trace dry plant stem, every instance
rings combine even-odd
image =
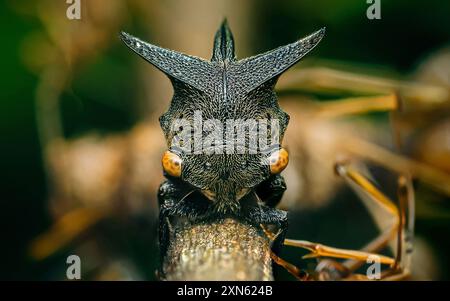
[[[361,251],[368,252],[378,252],[383,248],[393,239],[395,234],[398,233],[400,222],[400,215],[399,211],[392,201],[359,172],[351,167],[344,164],[336,164],[336,172],[348,182],[350,186],[354,189],[358,188],[366,195],[369,197],[368,199],[378,205],[379,208],[387,212],[391,218],[392,221],[388,228],[381,234],[364,247]],[[361,266],[364,262],[358,261],[350,260],[344,263],[352,272]]]
[[[423,163],[409,159],[391,152],[388,150],[369,142],[356,138],[351,138],[349,137],[344,146],[347,151],[360,157],[381,165],[400,174],[409,174],[423,181],[438,190],[450,196],[450,175],[444,172]]]
[[[399,280],[408,277],[410,272],[411,256],[411,243],[410,238],[413,234],[413,223],[414,215],[413,211],[414,205],[414,195],[410,177],[402,175],[398,177],[398,188],[399,208],[396,207],[393,202],[380,191],[367,179],[362,174],[348,166],[344,165],[338,164],[336,168],[337,173],[348,181],[354,182],[359,187],[368,195],[394,218],[394,222],[391,227],[362,249],[362,251],[369,252],[378,251],[387,244],[394,235],[397,234],[397,243],[395,260],[390,269],[383,272],[382,280]],[[353,261],[351,260],[344,263],[350,271],[354,271],[361,265],[361,261]]]
[[[109,214],[110,212],[106,210],[98,210],[90,208],[79,208],[69,212],[56,221],[51,228],[51,229],[38,237],[32,242],[29,252],[31,257],[36,260],[40,260],[44,259],[58,251],[61,248],[66,245]]]
[[[287,239],[284,241],[284,245],[298,247],[310,250],[312,252],[302,257],[305,258],[313,258],[326,257],[348,259],[352,259],[356,260],[365,261],[371,256],[376,255],[380,259],[380,263],[384,264],[393,265],[395,261],[394,259],[386,256],[371,253],[360,251],[346,249],[342,249],[331,247],[316,243],[302,240],[297,240]]]
[[[386,167],[400,174],[409,174],[422,180],[436,189],[450,195],[450,175],[440,170],[426,164],[395,154],[384,148],[363,140],[349,137],[344,145],[345,149],[354,154]],[[346,115],[359,114],[377,111],[387,111],[399,109],[398,98],[395,94],[390,94],[384,96],[362,97],[351,98],[340,101],[323,103],[318,105],[317,117],[322,118],[331,118],[340,117]]]
[[[302,69],[302,72],[290,72],[280,79],[279,83],[277,84],[278,90],[298,88],[303,88],[320,91],[329,90],[348,90],[356,93],[387,94],[397,91],[402,95],[406,106],[412,108],[416,105],[427,106],[432,107],[446,102],[449,98],[449,91],[444,87],[414,82],[399,81],[361,74],[357,74],[328,68],[317,67],[315,68]]]
[[[276,264],[283,267],[285,269],[297,279],[297,280],[304,281],[308,280],[309,276],[306,272],[304,272],[294,265],[277,256],[275,253],[271,252],[271,257]]]
[[[390,228],[386,230],[381,234],[362,248],[361,247],[361,251],[371,253],[375,253],[385,248],[394,237],[396,233],[396,228]],[[349,271],[355,271],[365,263],[365,261],[360,261],[352,259],[348,259],[342,264],[347,267]]]
[[[349,271],[353,271],[359,267],[361,262],[365,262],[370,256],[375,255],[379,258],[381,263],[390,265],[389,273],[388,277],[395,273],[402,272],[402,254],[397,253],[396,259],[377,254],[373,254],[371,250],[378,250],[383,246],[398,232],[398,243],[397,250],[402,253],[403,239],[403,229],[405,218],[405,207],[409,197],[407,178],[402,176],[399,180],[399,197],[404,200],[401,205],[401,210],[398,210],[394,203],[380,191],[367,179],[359,172],[346,165],[338,164],[336,168],[337,173],[363,190],[377,204],[394,218],[394,223],[390,228],[375,239],[362,250],[352,250],[335,248],[312,242],[300,240],[285,239],[284,244],[288,246],[300,247],[312,251],[302,258],[316,258],[325,257],[349,259],[346,263]],[[274,235],[269,231],[263,227],[268,237],[273,240]],[[404,275],[408,274],[403,271]]]
[[[261,229],[239,222],[233,219],[226,219],[212,223],[184,226],[175,229],[171,236],[170,244],[163,267],[164,276],[166,280],[250,280],[266,281],[273,280],[270,242]]]
[[[347,115],[362,114],[371,112],[384,111],[389,111],[394,110],[398,108],[398,100],[395,94],[391,94],[383,96],[359,97],[347,98],[343,100],[329,101],[317,104],[318,110],[315,116],[322,118],[334,118],[343,116]]]

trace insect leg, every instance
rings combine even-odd
[[[278,234],[273,237],[272,249],[275,253],[279,253],[281,249],[287,230],[288,226],[288,220],[286,211],[281,210],[266,206],[259,198],[259,197],[255,192],[254,195],[257,200],[257,206],[247,206],[243,205],[241,214],[243,219],[252,224],[257,226],[261,225],[265,226],[272,225],[277,227]]]
[[[281,200],[284,193],[286,189],[285,179],[279,174],[278,174],[271,177],[257,186],[256,192],[259,197],[263,203],[270,207],[276,207]]]
[[[174,216],[174,208],[176,204],[183,200],[183,196],[190,192],[183,185],[179,185],[175,182],[171,180],[166,180],[160,185],[158,193],[158,199],[160,211],[159,212],[159,239],[160,249],[161,263],[162,263],[167,250],[169,245],[170,232],[170,217]]]

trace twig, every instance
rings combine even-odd
[[[216,222],[183,227],[175,229],[171,239],[170,246],[163,267],[165,280],[273,280],[272,267],[272,262],[270,254],[270,241],[264,234],[262,230],[232,219],[227,219]]]

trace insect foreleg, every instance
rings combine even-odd
[[[158,199],[160,211],[159,212],[159,237],[160,253],[161,263],[162,263],[167,250],[169,245],[170,235],[170,218],[175,215],[174,210],[176,204],[183,200],[183,196],[189,193],[188,188],[181,184],[171,180],[166,180],[160,185],[158,193]]]
[[[281,200],[284,193],[286,189],[285,179],[279,174],[272,176],[268,179],[259,184],[257,188],[256,187],[256,192],[263,203],[270,207],[276,207]]]

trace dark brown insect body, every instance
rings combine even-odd
[[[160,117],[160,122],[166,138],[169,150],[163,156],[163,167],[168,180],[161,185],[159,194],[161,227],[160,236],[161,248],[164,254],[167,242],[167,218],[185,217],[191,223],[213,218],[230,216],[242,219],[253,224],[274,224],[284,229],[287,225],[286,212],[274,208],[279,201],[286,187],[280,173],[288,164],[288,153],[281,147],[283,135],[288,124],[289,116],[279,107],[274,89],[278,77],[316,46],[324,35],[324,28],[296,42],[253,57],[237,60],[234,53],[234,40],[228,24],[224,22],[215,35],[212,59],[209,61],[158,47],[144,42],[123,32],[121,37],[128,47],[166,74],[172,82],[174,89],[174,95],[169,110]],[[244,126],[247,131],[261,133],[261,120],[271,124],[263,130],[271,132],[265,136],[276,142],[265,148],[259,143],[252,147],[253,137],[248,133],[239,136],[230,120]],[[199,140],[202,147],[193,151],[185,146],[195,146]],[[223,129],[231,124],[231,135],[228,129],[224,135]],[[179,133],[183,132],[188,134],[195,133],[187,138]],[[201,115],[200,124],[195,118]],[[271,125],[275,119],[277,127]],[[207,140],[213,134],[213,139]]]

